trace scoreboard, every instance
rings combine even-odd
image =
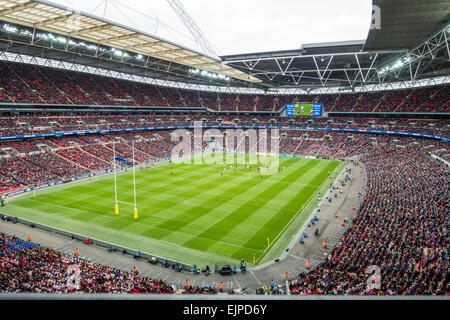
[[[322,115],[322,105],[320,104],[308,103],[298,103],[294,104],[287,104],[286,107],[286,116],[310,116],[321,117]]]

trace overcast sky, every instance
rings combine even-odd
[[[365,40],[369,32],[372,0],[198,0],[179,0],[204,34],[218,55],[297,49],[301,44],[353,40]],[[202,50],[166,0],[50,0],[53,2],[102,17],[138,29],[196,50]]]

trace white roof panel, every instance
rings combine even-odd
[[[221,61],[170,42],[132,29],[128,27],[119,25],[84,13],[76,13],[72,10],[55,4],[51,4],[41,0],[0,0],[0,19],[13,23],[43,30],[74,38],[104,45],[177,63],[191,67],[220,73],[238,79],[251,82],[262,82],[258,78],[250,76],[240,70],[223,66]]]

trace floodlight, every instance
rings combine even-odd
[[[12,33],[17,33],[18,31],[19,30],[15,27],[8,24],[4,24],[3,27],[5,31]]]

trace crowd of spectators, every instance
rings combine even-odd
[[[147,131],[143,130],[130,132],[65,136],[36,139],[18,139],[0,142],[0,176],[3,182],[2,192],[20,187],[27,187],[75,176],[101,171],[111,167],[113,156],[113,143],[116,150],[116,156],[130,160],[132,156],[132,144],[135,143],[135,161],[141,163],[169,158],[175,144],[179,143],[171,130],[163,130]],[[224,124],[255,125],[276,125],[305,128],[312,127],[325,127],[382,130],[390,130],[438,135],[448,137],[449,129],[446,120],[373,119],[369,118],[301,118],[292,124],[292,119],[262,115],[255,116],[241,115],[214,115],[196,114],[182,115],[164,114],[116,115],[107,114],[86,116],[77,115],[71,116],[13,116],[0,118],[1,122],[13,133],[25,125],[31,133],[40,133],[42,128],[48,132],[58,132],[76,129],[80,130],[106,128],[133,128],[147,126],[196,124],[200,120],[206,125]],[[267,152],[278,152],[284,154],[297,154],[311,156],[343,158],[363,153],[367,148],[389,136],[393,143],[403,140],[402,136],[391,136],[319,130],[290,130],[280,129],[280,141],[273,144],[267,129]],[[446,144],[436,140],[426,147],[445,156]],[[257,152],[256,148],[248,146],[251,140],[247,138],[243,144],[237,141],[235,146],[240,148],[244,146],[246,152]],[[258,142],[261,137],[256,129]],[[204,141],[203,148],[208,146]]]
[[[326,261],[310,272],[302,274],[290,284],[290,293],[304,295],[317,294],[448,295],[449,264],[448,259],[448,167],[430,157],[432,153],[449,161],[447,142],[389,135],[307,130],[281,130],[278,144],[268,148],[277,147],[279,153],[336,158],[364,155],[361,160],[368,174],[365,198],[352,224],[336,247],[332,249]],[[218,111],[277,111],[289,102],[321,102],[327,111],[366,112],[448,112],[450,85],[375,92],[287,96],[204,92],[155,86],[99,76],[15,63],[0,62],[0,102],[42,104],[202,107]],[[113,141],[117,157],[132,158],[131,143],[135,144],[135,158],[138,163],[167,159],[178,140],[172,141],[172,129],[108,134],[94,134],[43,139],[19,139],[0,142],[0,194],[24,187],[30,187],[110,168],[113,155]],[[272,115],[187,114],[70,114],[1,114],[0,119],[0,136],[63,132],[78,130],[98,130],[186,125],[201,121],[206,125],[273,125],[293,127],[317,127],[386,130],[430,134],[449,137],[448,120],[407,119],[276,117]],[[78,265],[82,271],[81,292],[174,293],[174,287],[162,281],[146,278],[139,278],[136,274],[94,264],[79,257],[61,254],[50,249],[32,246],[20,251],[12,244],[19,240],[0,234],[0,292],[67,292],[67,265]],[[379,266],[381,273],[381,288],[372,289],[366,284],[371,275],[366,272],[371,265]],[[280,294],[280,288],[272,284],[258,288],[256,294]],[[217,293],[217,289],[188,286],[183,293]],[[244,139],[245,151],[251,151],[250,140]],[[267,138],[271,142],[270,131]]]
[[[326,261],[310,272],[302,274],[290,284],[291,293],[302,295],[329,294],[334,295],[449,295],[449,257],[448,248],[449,242],[448,218],[449,206],[448,187],[449,175],[448,168],[435,161],[422,149],[410,146],[401,148],[390,145],[381,145],[362,159],[368,175],[366,196],[355,218],[337,246],[330,253]],[[381,287],[372,286],[374,273],[369,272],[371,266],[377,266],[381,272],[375,276],[381,279]]]
[[[174,287],[164,281],[147,277],[139,277],[135,270],[125,271],[94,263],[75,255],[60,253],[52,249],[34,245],[30,241],[25,241],[0,233],[0,292],[9,292],[16,293],[20,292],[35,293],[69,293],[73,292],[82,293],[129,293],[133,294],[142,293],[158,293],[165,294],[174,293]],[[73,281],[77,269],[80,271],[80,282]],[[19,247],[15,244],[20,243],[28,243],[31,245]],[[69,268],[74,265],[76,268]]]
[[[368,93],[350,93],[319,95],[300,95],[294,96],[260,95],[202,92],[183,89],[162,87],[146,84],[82,73],[76,73],[51,68],[14,63],[0,62],[0,71],[2,75],[0,86],[3,90],[0,96],[0,102],[45,104],[101,105],[185,107],[201,107],[219,111],[278,111],[288,103],[307,102],[318,102],[323,104],[326,111],[349,111],[372,112],[376,111],[397,112],[447,112],[449,100],[449,85],[443,85],[424,88]]]
[[[111,167],[110,163],[97,158],[93,156],[86,152],[85,152],[78,148],[65,148],[63,149],[59,149],[54,152],[67,159],[72,163],[77,165],[81,165],[83,167],[93,171],[98,171],[106,169]]]
[[[92,130],[124,129],[167,126],[180,126],[193,125],[196,121],[208,125],[270,125],[296,127],[318,127],[384,130],[431,134],[443,136],[449,136],[450,128],[447,120],[428,119],[399,119],[342,117],[324,118],[298,117],[275,117],[271,115],[253,115],[201,114],[156,114],[148,113],[136,115],[122,114],[55,116],[45,115],[41,113],[34,115],[22,115],[0,116],[0,136],[12,136],[24,134],[35,134]],[[18,142],[17,148],[30,149]],[[84,136],[79,139],[89,139],[88,135]],[[38,120],[39,124],[35,125]]]
[[[317,156],[332,156],[342,152],[342,156],[364,155],[361,159],[367,173],[366,196],[351,225],[335,248],[331,249],[328,258],[315,269],[301,275],[290,283],[289,290],[291,294],[310,295],[318,294],[375,295],[449,295],[448,280],[449,276],[448,245],[448,184],[449,176],[448,167],[432,159],[427,149],[432,140],[405,137],[393,140],[390,136],[365,134],[354,134],[352,139],[345,133],[310,132],[286,130],[281,132],[280,152],[293,152],[297,149],[302,153],[309,150]],[[84,261],[78,257],[66,256],[45,248],[33,248],[11,254],[2,235],[3,247],[0,256],[0,290],[11,292],[67,292],[65,285],[67,278],[65,271],[70,263],[81,266],[83,277],[81,292],[150,293],[158,292],[171,293],[177,291],[170,284],[146,278],[139,278],[135,275]],[[157,142],[165,141],[170,135],[170,129],[157,133],[127,133],[126,140],[137,134],[141,140],[153,139]],[[381,288],[368,288],[368,268],[373,265],[380,267]],[[181,293],[200,293],[215,294],[220,292],[217,288],[188,286]],[[256,294],[284,294],[279,286],[272,284],[256,289]],[[27,161],[19,165],[26,172]],[[14,163],[6,162],[5,166],[16,168]],[[442,141],[436,147],[446,150]],[[88,138],[88,143],[97,140]],[[45,178],[54,171],[49,170]],[[41,161],[49,163],[44,157]],[[43,156],[49,157],[50,151]],[[9,275],[21,275],[15,278]]]

